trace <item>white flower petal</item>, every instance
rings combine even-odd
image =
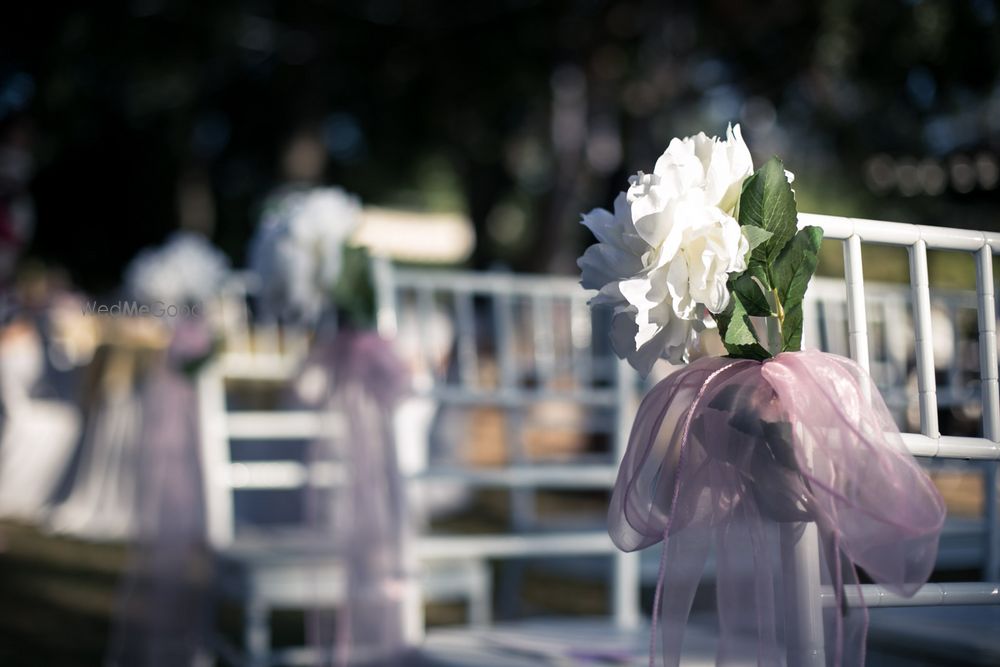
[[[581,284],[586,289],[601,289],[605,284],[621,280],[641,270],[643,265],[639,259],[625,251],[608,244],[594,244],[587,249],[577,262],[581,272]]]
[[[581,223],[589,229],[597,239],[599,243],[612,243],[621,237],[621,231],[617,228],[615,217],[613,213],[605,209],[600,208],[596,208],[582,215]]]

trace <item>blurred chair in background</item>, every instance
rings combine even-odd
[[[271,611],[277,609],[335,608],[346,597],[343,561],[337,558],[329,524],[310,524],[304,508],[311,488],[330,487],[339,474],[332,461],[309,460],[302,443],[343,434],[343,413],[328,415],[329,429],[317,410],[260,410],[233,412],[232,383],[239,381],[277,386],[279,394],[286,391],[304,357],[303,337],[289,331],[289,345],[282,345],[278,328],[261,331],[262,349],[256,350],[257,337],[247,329],[248,350],[227,350],[198,374],[198,397],[208,545],[217,563],[216,588],[222,600],[231,599],[241,604],[243,623],[240,649],[216,631],[213,641],[216,652],[230,665],[265,665],[277,658],[297,657],[320,665],[322,659],[312,648],[292,650],[292,656],[274,650],[271,644]],[[273,505],[273,510],[240,527],[237,506],[240,499],[249,500],[249,508]],[[253,494],[284,495],[253,503]],[[247,442],[259,452],[242,453]]]
[[[124,540],[136,535],[137,473],[142,447],[142,399],[140,389],[169,340],[169,333],[156,322],[148,319],[105,317],[100,320],[101,342],[87,368],[83,396],[83,429],[73,457],[68,459],[57,504],[47,518],[47,527],[55,532],[93,540]]]
[[[451,422],[451,428],[436,428],[436,434],[451,432],[452,442],[429,442],[426,468],[412,470],[411,497],[416,504],[438,487],[470,489],[466,518],[426,516],[430,507],[423,507],[424,523],[416,547],[422,563],[548,560],[562,573],[573,572],[573,557],[603,557],[607,566],[595,578],[607,581],[614,620],[624,628],[638,624],[638,557],[615,552],[605,528],[606,496],[615,481],[618,457],[624,448],[634,395],[635,377],[611,353],[599,321],[593,321],[586,303],[589,295],[571,278],[401,268],[380,257],[374,262],[379,332],[399,339],[418,353],[411,361],[414,395],[438,404],[438,421]],[[448,364],[442,363],[433,331],[443,312],[452,323],[454,339]],[[518,575],[500,582],[512,612],[521,593]],[[498,490],[508,494],[509,506],[486,505]],[[472,415],[467,422],[455,425],[459,411]],[[585,567],[584,578],[596,574]]]
[[[198,388],[209,544],[219,565],[218,584],[222,597],[239,602],[243,615],[241,649],[217,632],[219,655],[231,664],[398,664],[421,636],[423,619],[415,564],[408,537],[410,521],[401,490],[392,423],[395,407],[408,384],[392,349],[374,334],[330,328],[328,318],[315,331],[301,326],[254,323],[245,305],[254,285],[234,279],[223,295],[227,349],[199,374]],[[305,612],[307,647],[277,647],[272,640],[272,611],[291,608]],[[431,597],[464,595],[463,572],[441,572],[427,585]]]

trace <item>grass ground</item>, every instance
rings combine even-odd
[[[0,527],[0,665],[7,667],[93,667],[100,664],[107,641],[118,580],[126,561],[125,548],[114,545],[99,545],[41,535],[36,529],[4,522]]]

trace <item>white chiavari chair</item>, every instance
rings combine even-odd
[[[220,632],[213,632],[213,648],[227,664],[257,666],[276,664],[318,664],[321,657],[308,647],[275,649],[271,640],[271,613],[280,609],[333,608],[344,599],[344,571],[328,538],[310,533],[310,527],[293,510],[283,522],[262,527],[250,520],[241,525],[238,498],[266,500],[267,494],[302,491],[307,485],[322,487],[337,483],[338,469],[330,462],[309,464],[302,454],[302,445],[319,437],[333,438],[344,432],[344,415],[302,410],[258,409],[233,410],[230,390],[234,382],[253,382],[256,386],[287,387],[303,357],[299,333],[291,333],[292,346],[284,347],[276,329],[263,332],[263,346],[256,348],[253,327],[246,327],[246,347],[225,351],[200,371],[197,382],[207,542],[215,557],[217,590],[223,601],[237,602],[244,616],[239,647]],[[247,444],[263,444],[267,456],[244,457],[240,451]],[[285,444],[286,453],[276,453]]]
[[[618,460],[624,451],[634,403],[635,375],[610,352],[606,333],[592,317],[586,302],[591,296],[572,278],[402,268],[378,257],[374,261],[379,331],[415,351],[413,389],[416,396],[432,401],[441,412],[467,411],[497,418],[502,424],[491,461],[470,462],[487,446],[490,434],[468,428],[449,457],[428,457],[425,466],[411,473],[411,486],[424,491],[439,485],[461,485],[467,488],[499,490],[510,494],[507,526],[486,534],[426,531],[417,540],[416,550],[422,562],[453,561],[489,562],[557,559],[559,569],[571,569],[575,557],[601,557],[610,572],[611,615],[618,628],[635,628],[639,623],[639,555],[618,553],[609,540],[605,525],[605,503],[589,516],[553,518],[540,510],[542,495],[577,491],[608,494],[615,481]],[[448,364],[437,363],[430,324],[443,313],[452,324],[454,334]],[[540,433],[565,427],[570,422],[570,435],[559,444],[546,447]],[[596,436],[599,443],[593,450],[580,446]]]

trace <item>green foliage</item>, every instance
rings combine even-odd
[[[744,227],[743,231],[749,243],[751,250],[752,251],[765,242],[773,236],[772,232],[760,227],[748,225]]]
[[[746,307],[740,294],[735,292],[731,296],[727,309],[721,314],[716,316],[720,333],[726,348],[730,355],[736,357],[762,360],[771,356],[767,349],[759,343]]]
[[[823,238],[822,230],[818,227],[808,226],[797,232],[775,261],[771,270],[772,284],[783,310],[782,333],[782,351],[796,351],[800,349],[803,322],[802,303],[809,282],[815,271],[818,261],[818,254]]]
[[[755,280],[747,271],[730,280],[730,291],[740,298],[749,316],[767,317],[773,313],[767,294],[763,291],[761,282]]]
[[[716,317],[724,345],[732,357],[762,359],[770,356],[778,350],[768,350],[759,340],[750,317],[776,317],[781,337],[780,351],[796,351],[800,349],[803,323],[802,302],[809,282],[816,269],[823,230],[812,226],[797,230],[797,213],[794,193],[786,177],[782,162],[775,156],[744,181],[739,207],[739,222],[751,246],[747,270],[731,278],[729,282],[731,301],[726,311]]]
[[[774,261],[787,243],[796,232],[796,220],[797,214],[794,196],[786,177],[784,167],[780,159],[774,157],[744,181],[739,207],[739,224],[744,227],[757,227],[769,233],[770,237],[752,250],[751,261],[767,265]]]
[[[343,251],[341,274],[332,294],[333,301],[348,324],[356,328],[363,329],[373,326],[375,319],[375,300],[370,271],[370,259],[368,251],[362,247],[344,246]]]

